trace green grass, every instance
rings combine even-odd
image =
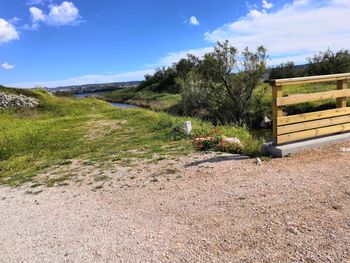
[[[181,100],[181,94],[176,94],[161,92],[155,92],[145,89],[138,91],[137,88],[129,87],[131,88],[126,88],[109,93],[105,94],[104,96],[108,101],[112,102],[125,103],[132,104],[151,109],[151,110],[158,111],[167,110],[179,103]]]
[[[336,107],[336,99],[327,99],[329,100],[318,101],[298,104],[285,107],[285,111],[290,115],[310,112],[322,110],[331,109]],[[314,83],[312,84],[296,85],[292,85],[283,87],[283,96],[291,95],[296,94],[304,94],[334,90],[336,89],[336,83]],[[263,110],[267,116],[271,116],[272,100],[272,94],[271,87],[267,84],[260,84],[254,92],[253,96],[253,100],[256,105],[257,103],[257,110]],[[347,104],[350,105],[350,99],[349,97]],[[350,86],[350,81],[347,85]]]
[[[143,109],[118,109],[103,101],[95,99],[78,99],[58,97],[49,94],[41,90],[24,90],[23,92],[40,100],[40,105],[37,109],[15,110],[0,110],[0,183],[15,186],[30,181],[34,181],[35,176],[54,166],[70,165],[73,159],[77,159],[89,164],[102,166],[112,160],[117,160],[122,164],[129,165],[136,159],[160,160],[165,158],[188,154],[193,151],[190,138],[185,138],[181,131],[184,120],[191,120],[195,129],[212,129],[211,124],[194,119],[182,117],[175,117],[163,112],[159,113]],[[246,145],[247,153],[257,153],[261,144],[244,128],[226,126],[222,128],[227,136],[236,136]],[[21,93],[20,90],[12,90],[1,88],[4,92]],[[64,176],[57,179],[59,182],[68,179]],[[52,179],[51,185],[57,184],[56,179]]]

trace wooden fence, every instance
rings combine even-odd
[[[347,82],[350,78],[350,73],[338,74],[317,76],[297,78],[272,80],[267,81],[272,87],[273,100],[272,104],[273,118],[273,136],[275,144],[278,145],[301,140],[314,138],[316,137],[350,131],[350,107],[347,107],[346,100],[350,95],[350,89],[347,89]],[[327,99],[336,99],[336,109],[327,110],[288,116],[284,116],[283,107],[286,106],[300,103],[318,101]],[[312,83],[321,83],[323,82],[336,82],[337,90],[328,91],[306,94],[298,94],[287,96],[283,96],[283,87],[289,85]]]

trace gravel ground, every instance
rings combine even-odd
[[[0,187],[0,262],[198,262],[350,262],[350,153],[339,152],[340,147],[350,147],[350,143],[299,154],[288,158],[266,161],[260,166],[255,164],[254,160],[232,155],[199,154],[174,160],[164,160],[156,164],[140,164],[129,167],[111,167],[100,170],[93,166],[87,166],[74,162],[64,168],[72,174],[72,178],[64,184],[35,192],[30,185],[13,189],[5,187]]]

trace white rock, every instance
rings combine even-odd
[[[240,147],[243,148],[243,145],[241,141],[237,138],[233,138],[235,137],[231,138],[226,138],[225,137],[224,142],[228,143],[235,144]]]
[[[32,98],[22,95],[7,94],[3,93],[0,92],[0,109],[24,107],[28,107],[31,108],[36,107],[39,103],[36,99]]]
[[[342,147],[341,149],[340,147],[340,152],[349,153],[350,153],[350,148],[348,148]]]
[[[260,158],[256,158],[255,163],[257,164],[255,165],[261,166],[262,164],[262,162]]]

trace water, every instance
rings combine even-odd
[[[79,98],[93,97],[96,96],[103,95],[105,92],[94,92],[90,93],[85,93],[79,94],[75,94],[73,95],[77,98]]]
[[[84,98],[97,96],[102,95],[106,92],[92,92],[94,93],[89,93],[75,94],[73,95],[77,98]],[[135,108],[139,108],[139,106],[134,105],[130,104],[120,103],[110,103],[111,105],[115,107],[128,109]]]
[[[139,106],[130,104],[120,103],[111,103],[111,105],[115,107],[128,109],[129,107],[129,109],[132,108],[140,108]]]

